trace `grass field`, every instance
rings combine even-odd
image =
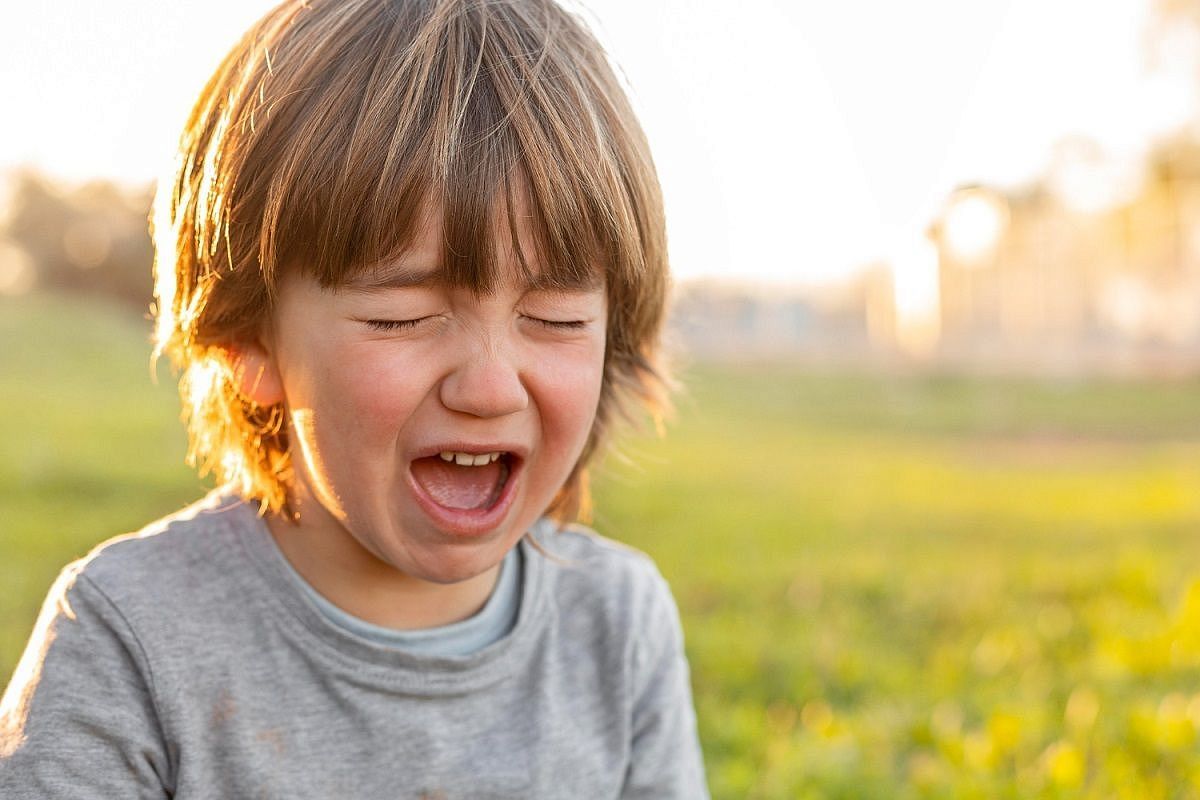
[[[775,366],[694,367],[668,438],[626,441],[631,464],[612,459],[598,479],[596,527],[652,553],[673,585],[683,613],[710,780],[715,798],[1200,797],[1200,383],[1036,382],[996,379],[819,374]],[[60,566],[108,535],[135,527],[197,496],[205,487],[180,464],[184,445],[171,381],[149,384],[145,322],[76,301],[35,297],[0,302],[0,654],[0,676],[10,673],[47,586]]]

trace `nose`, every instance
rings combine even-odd
[[[511,356],[492,348],[481,348],[472,352],[451,372],[442,381],[439,392],[442,404],[450,410],[483,418],[501,417],[524,410],[529,405],[529,394],[522,380],[519,367]]]

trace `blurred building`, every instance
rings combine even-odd
[[[973,186],[956,193],[929,232],[938,252],[940,336],[935,358],[947,363],[1040,371],[1190,371],[1200,365],[1200,147],[1185,139],[1162,144],[1152,155],[1135,184],[1088,150],[1087,143],[1069,143],[1060,153],[1046,182],[1018,192],[1001,193]],[[970,242],[970,217],[956,217],[961,203],[989,203],[998,223],[992,240]]]
[[[965,186],[952,194],[922,240],[887,263],[872,264],[843,286],[818,290],[765,289],[706,283],[684,284],[677,294],[672,324],[674,333],[696,357],[789,359],[923,365],[936,368],[1058,374],[1182,374],[1200,371],[1200,143],[1182,138],[1161,144],[1144,163],[1131,166],[1111,162],[1087,140],[1070,140],[1059,147],[1049,174],[1035,185],[1008,191],[982,186]]]
[[[801,357],[816,358],[869,356],[874,350],[859,297],[843,297],[844,291],[833,292],[833,296],[805,294],[794,290],[714,282],[695,281],[681,284],[673,299],[670,322],[671,337],[692,356],[721,359],[758,358],[764,359]]]

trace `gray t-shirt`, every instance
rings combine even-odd
[[[65,570],[51,591],[30,643],[0,704],[0,798],[53,798],[437,798],[707,798],[677,611],[664,581],[646,556],[587,532],[535,530],[550,559],[523,543],[523,583],[517,622],[510,634],[470,656],[442,657],[413,654],[372,642],[329,621],[288,574],[254,506],[217,496],[131,537],[115,539]]]

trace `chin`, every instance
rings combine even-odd
[[[453,534],[440,533],[434,534],[442,540],[417,548],[400,546],[382,550],[379,554],[383,561],[399,571],[417,579],[439,584],[454,584],[472,579],[494,567],[502,561],[513,545],[504,546],[505,539],[495,536],[465,540]]]
[[[467,581],[480,575],[499,564],[507,553],[506,551],[493,560],[479,560],[473,559],[422,565],[421,573],[414,576],[430,582],[445,585],[455,584]]]

